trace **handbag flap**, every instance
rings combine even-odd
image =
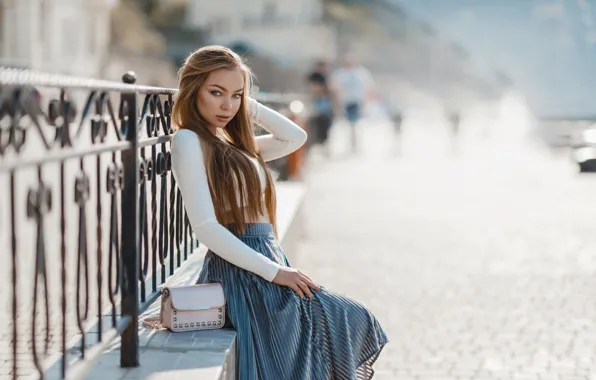
[[[167,288],[170,294],[172,308],[176,310],[183,311],[183,310],[192,311],[205,310],[225,306],[225,297],[223,291],[223,289],[219,283],[215,283],[211,284],[202,284],[190,286]]]

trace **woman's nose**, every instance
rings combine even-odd
[[[232,103],[230,99],[227,99],[222,102],[221,107],[224,110],[230,110],[232,107]]]

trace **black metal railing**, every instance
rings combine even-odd
[[[5,335],[0,333],[0,355],[9,355],[0,359],[11,364],[10,368],[0,367],[0,377],[44,376],[50,366],[57,367],[61,378],[82,378],[91,368],[94,362],[115,338],[121,337],[120,364],[124,367],[139,366],[138,317],[159,294],[159,288],[196,249],[199,244],[192,232],[171,167],[169,147],[172,134],[170,115],[176,90],[135,85],[134,73],[124,74],[122,83],[37,73],[23,70],[0,68],[0,184],[0,209],[7,210],[0,217],[0,246],[6,254],[5,266],[0,266],[0,276],[6,280],[0,291],[0,300],[4,302]],[[256,98],[267,103],[288,104],[296,96],[263,94]]]
[[[91,363],[116,336],[121,336],[121,364],[125,367],[138,366],[138,316],[151,295],[156,295],[158,288],[191,253],[196,245],[169,165],[170,115],[175,90],[135,86],[133,74],[126,74],[121,83],[39,74],[26,71],[3,69],[0,74],[0,172],[7,187],[5,204],[10,211],[10,222],[1,237],[9,240],[10,264],[10,314],[11,336],[5,339],[12,347],[12,369],[6,373],[14,378],[36,372],[43,379],[46,362],[56,355],[61,357],[60,376],[67,377],[67,342],[78,335],[81,359],[72,369],[75,375],[86,362]],[[80,113],[73,100],[82,90],[86,99]],[[32,366],[23,358],[29,350],[32,358]],[[145,285],[149,273],[153,278],[148,290]],[[89,334],[90,326],[95,326],[95,334]],[[54,283],[60,284],[58,290],[51,288]],[[139,106],[136,101],[140,96],[143,100]]]

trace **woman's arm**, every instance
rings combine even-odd
[[[237,266],[254,273],[271,282],[281,266],[255,251],[241,241],[217,221],[208,183],[203,154],[199,138],[194,132],[187,130],[180,130],[174,134],[171,148],[172,168],[177,184],[180,189],[188,216],[193,230],[200,242],[224,259]]]
[[[296,124],[281,114],[259,103],[252,98],[248,98],[251,115],[254,121],[271,134],[256,137],[257,146],[262,157],[265,161],[271,161],[285,156],[297,150],[306,142],[307,136],[306,132]]]

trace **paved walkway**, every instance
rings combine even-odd
[[[392,136],[385,127],[365,126],[371,133],[362,137],[362,152],[354,157],[340,155],[343,133],[336,130],[333,145],[334,157],[328,161],[317,160],[307,178],[309,189],[304,210],[306,224],[302,249],[295,265],[329,288],[364,302],[375,312],[391,340],[378,361],[376,379],[508,379],[596,379],[596,233],[596,176],[579,175],[566,159],[544,155],[516,146],[477,141],[461,147],[459,156],[451,156],[443,141],[431,139],[421,131],[405,136],[403,157],[392,154]]]

